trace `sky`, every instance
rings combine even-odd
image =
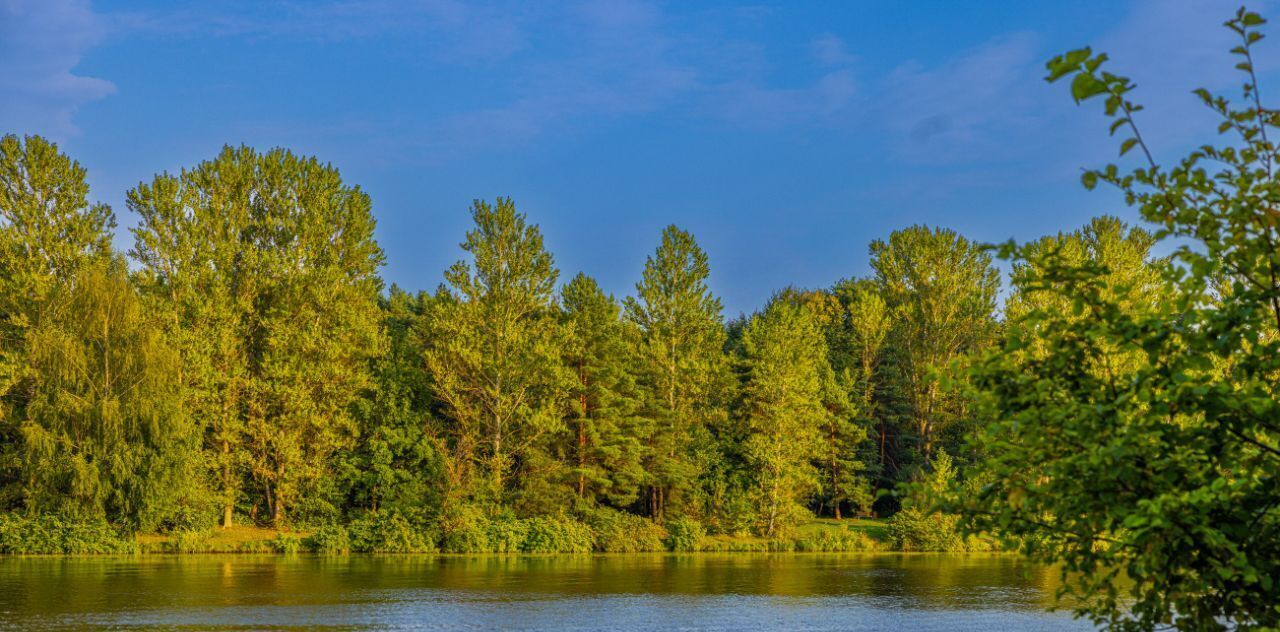
[[[630,294],[665,225],[675,224],[693,233],[710,257],[712,286],[730,316],[757,309],[780,287],[825,287],[842,278],[869,275],[868,243],[912,224],[949,227],[978,242],[1025,240],[1078,227],[1102,213],[1138,220],[1114,191],[1085,192],[1079,185],[1080,168],[1115,161],[1117,145],[1097,104],[1076,107],[1064,87],[1043,81],[1045,60],[1084,44],[1109,53],[1113,70],[1135,79],[1144,133],[1159,159],[1214,138],[1215,120],[1189,92],[1200,86],[1236,95],[1240,81],[1227,50],[1236,43],[1221,25],[1240,3],[1209,0],[956,2],[951,0],[725,2],[366,0],[174,2],[90,2],[83,0],[0,0],[0,132],[49,136],[88,170],[92,199],[110,204],[119,216],[118,247],[128,249],[135,219],[124,205],[126,191],[144,180],[213,158],[224,144],[288,148],[332,164],[371,195],[386,259],[383,278],[410,290],[433,290],[458,258],[472,200],[509,196],[541,229],[565,280],[584,270],[618,297]],[[1257,55],[1265,79],[1280,78],[1280,41],[1266,40]],[[1250,6],[1275,15],[1275,0]]]

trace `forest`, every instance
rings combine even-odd
[[[781,288],[758,313],[728,320],[708,285],[711,263],[692,235],[674,225],[664,229],[632,295],[619,300],[582,272],[565,281],[537,226],[508,199],[474,202],[460,258],[437,290],[412,292],[383,284],[370,197],[315,158],[237,146],[178,174],[161,174],[127,192],[128,209],[140,219],[128,254],[113,251],[113,210],[89,201],[84,169],[44,138],[8,136],[2,140],[5,363],[3,501],[8,512],[105,523],[124,532],[159,533],[247,525],[306,530],[388,513],[448,541],[479,524],[544,517],[584,521],[599,513],[640,517],[659,525],[682,519],[711,534],[783,537],[815,516],[893,515],[902,503],[890,492],[941,458],[963,464],[975,458],[963,442],[978,418],[966,394],[941,379],[946,370],[995,342],[1000,275],[988,250],[947,229],[911,226],[870,245],[874,277],[844,279],[825,289]],[[1109,217],[1057,238],[1082,250],[1097,249],[1136,276],[1145,272],[1151,236]],[[1016,291],[1015,304],[1037,300]]]
[[[137,218],[128,252],[116,252],[114,210],[91,200],[83,167],[42,137],[7,135],[0,149],[0,553],[127,551],[161,535],[176,551],[199,550],[209,533],[246,527],[270,528],[276,550],[407,552],[859,551],[883,546],[906,551],[1013,550],[1061,566],[1080,613],[1120,628],[1280,625],[1280,379],[1280,154],[1273,143],[1280,112],[1263,107],[1252,61],[1263,18],[1242,9],[1226,26],[1238,35],[1244,106],[1203,90],[1194,93],[1220,117],[1219,136],[1173,162],[1158,162],[1142,133],[1131,80],[1102,69],[1107,57],[1082,48],[1049,61],[1049,82],[1066,81],[1076,102],[1100,103],[1127,163],[1084,171],[1082,185],[1118,188],[1144,225],[1105,216],[1026,243],[980,244],[944,227],[909,226],[868,243],[870,274],[819,288],[782,287],[756,313],[728,319],[708,283],[713,265],[693,234],[673,224],[662,231],[631,293],[612,297],[585,273],[562,274],[536,223],[507,198],[474,201],[458,259],[436,289],[412,291],[383,284],[371,197],[318,158],[229,146],[206,162],[144,181],[127,193],[127,210]],[[882,539],[851,529],[811,528],[871,516],[887,518]]]

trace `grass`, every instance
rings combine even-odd
[[[882,519],[862,518],[847,518],[838,520],[831,518],[819,518],[807,524],[798,527],[798,532],[803,535],[812,535],[824,530],[839,532],[844,531],[860,531],[878,541],[886,541],[888,534],[887,521]]]

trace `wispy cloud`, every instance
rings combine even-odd
[[[105,34],[103,22],[85,0],[0,0],[0,95],[0,132],[42,133],[58,140],[80,133],[74,122],[74,113],[84,104],[108,96],[116,90],[108,80],[77,74],[76,68],[85,52],[100,41]]]
[[[1023,128],[1035,124],[1035,92],[1039,85],[1040,63],[1036,37],[1028,32],[993,38],[976,49],[963,52],[935,67],[926,67],[915,61],[903,63],[891,71],[883,81],[879,110],[888,132],[892,134],[891,145],[900,158],[915,162],[956,162],[1003,153],[1004,142]]]

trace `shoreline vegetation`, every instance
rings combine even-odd
[[[542,518],[489,524],[468,538],[440,535],[439,529],[420,530],[396,514],[375,520],[358,521],[344,526],[331,524],[309,531],[286,531],[250,526],[217,527],[207,531],[184,531],[123,536],[104,523],[64,522],[48,517],[27,520],[11,517],[0,518],[0,554],[23,556],[64,556],[194,554],[284,554],[311,553],[325,555],[367,554],[452,555],[523,554],[533,555],[663,553],[976,553],[1011,552],[990,539],[958,538],[949,547],[921,547],[921,542],[903,542],[891,521],[872,519],[821,519],[798,527],[790,537],[769,539],[756,536],[709,535],[690,521],[677,522],[670,528],[636,523],[631,531],[621,531],[614,525]]]
[[[1280,112],[1262,105],[1252,53],[1265,20],[1242,8],[1226,25],[1241,41],[1231,52],[1245,78],[1243,107],[1202,89],[1194,93],[1221,118],[1218,141],[1162,164],[1139,132],[1133,83],[1087,47],[1049,61],[1048,81],[1068,80],[1075,102],[1100,101],[1125,164],[1084,171],[1083,186],[1115,186],[1151,229],[1108,216],[1031,242],[984,247],[945,227],[911,226],[869,243],[870,274],[814,289],[782,288],[758,311],[727,320],[710,284],[711,262],[690,231],[665,227],[631,294],[618,300],[583,272],[564,282],[539,229],[506,198],[474,202],[460,258],[434,292],[384,288],[370,197],[327,164],[287,151],[229,147],[209,161],[141,183],[126,195],[136,222],[128,255],[115,251],[113,210],[89,201],[85,170],[41,137],[0,137],[0,554],[195,551],[222,546],[273,551],[503,553],[686,551],[1015,550],[1061,570],[1062,590],[1079,616],[1121,630],[1280,629],[1280,146]],[[996,255],[1011,264],[1005,292]]]

